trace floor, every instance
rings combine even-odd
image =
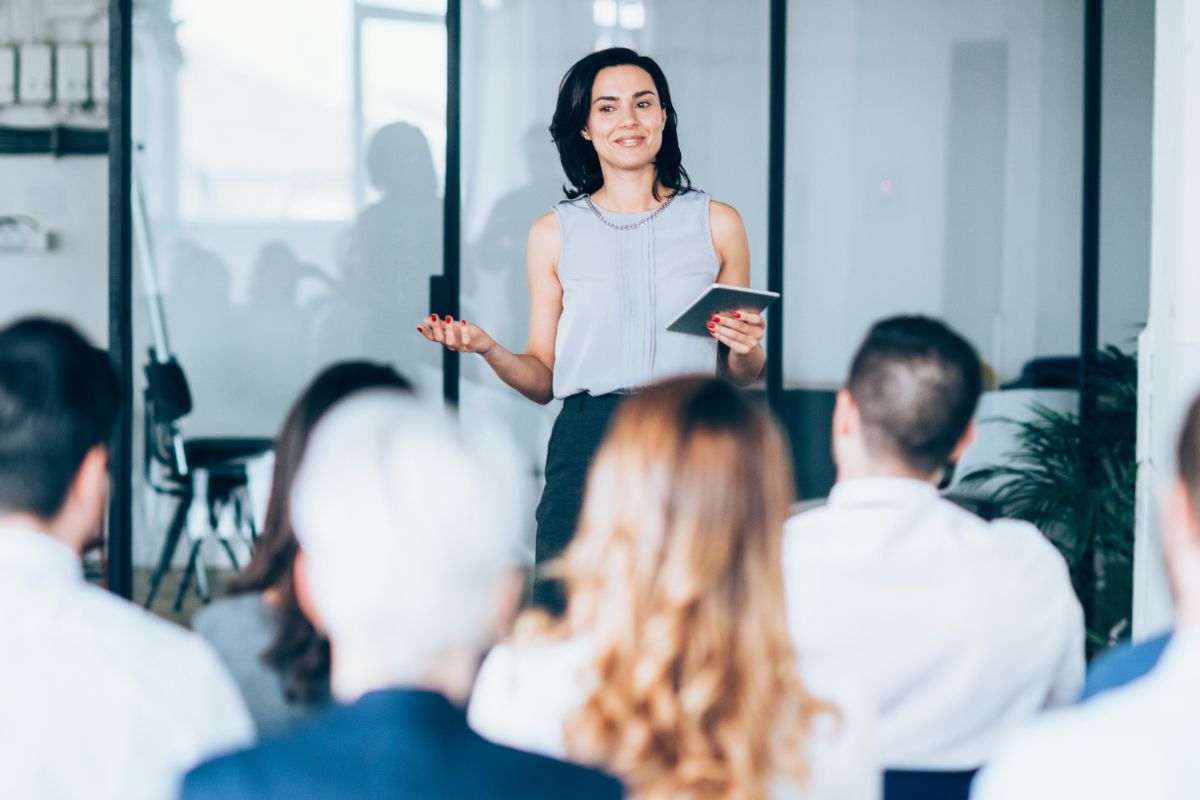
[[[184,573],[183,569],[172,569],[164,576],[151,609],[154,613],[188,627],[192,617],[203,604],[195,589],[194,579],[186,592],[179,612],[175,610],[175,602]],[[221,597],[225,587],[234,574],[231,570],[208,569],[207,573],[210,591],[213,598]],[[143,605],[149,591],[152,569],[134,569],[134,601]]]

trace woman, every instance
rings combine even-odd
[[[880,786],[866,736],[867,725],[853,694],[815,675],[801,681],[786,626],[781,558],[783,528],[792,497],[792,478],[781,435],[766,413],[728,383],[715,379],[679,378],[645,390],[624,402],[591,470],[578,535],[563,558],[570,601],[565,619],[544,632],[492,650],[479,676],[468,713],[476,731],[501,743],[602,767],[624,780],[632,797],[701,800],[800,797],[876,797]]]
[[[655,381],[686,373],[720,373],[741,386],[756,380],[764,364],[762,316],[745,310],[718,315],[709,323],[710,339],[665,331],[667,323],[713,282],[747,287],[751,273],[745,228],[736,210],[693,188],[681,161],[676,115],[665,76],[655,60],[621,47],[591,53],[571,67],[561,83],[551,130],[569,185],[566,198],[533,224],[529,237],[527,264],[530,299],[530,333],[524,354],[511,352],[475,324],[432,315],[418,327],[418,333],[455,351],[479,353],[502,380],[535,402],[564,401],[548,446],[545,489],[537,512],[537,559],[539,564],[561,552],[570,539],[578,516],[586,470],[617,404],[623,397]],[[555,606],[544,584],[536,599]]]
[[[306,387],[287,415],[276,442],[273,480],[262,534],[257,541],[254,555],[245,569],[230,585],[229,596],[198,612],[192,627],[212,644],[238,684],[260,732],[270,732],[292,725],[329,701],[329,646],[300,610],[293,585],[293,563],[298,547],[289,516],[288,501],[293,479],[313,429],[325,413],[339,401],[361,390],[374,389],[412,390],[409,382],[388,366],[361,361],[339,363],[326,368]]]

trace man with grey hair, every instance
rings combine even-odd
[[[378,391],[359,394],[334,408],[313,434],[294,484],[291,512],[301,549],[295,564],[297,595],[305,612],[330,639],[332,655],[331,685],[339,707],[310,725],[197,768],[185,780],[184,798],[441,798],[620,798],[620,783],[591,770],[492,744],[468,729],[464,709],[480,658],[493,633],[514,609],[518,594],[511,567],[525,507],[519,463],[511,444],[493,428],[475,426],[470,441],[451,419],[398,392]]]

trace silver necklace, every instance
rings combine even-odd
[[[600,210],[592,201],[590,195],[585,195],[585,202],[594,215],[603,223],[614,230],[623,231],[636,229],[644,226],[649,223],[656,217],[662,213],[673,201],[677,193],[672,193],[665,202],[646,217],[636,222],[620,225],[613,222],[606,218]]]

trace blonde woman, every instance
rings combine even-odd
[[[518,635],[516,643],[497,647],[483,665],[471,703],[470,720],[476,730],[495,741],[600,767],[623,780],[632,797],[698,800],[757,800],[761,798],[873,798],[879,795],[879,773],[873,761],[864,711],[844,688],[800,670],[787,633],[781,566],[782,531],[792,498],[792,479],[782,437],[765,412],[727,382],[705,378],[680,378],[654,386],[625,400],[590,472],[579,531],[561,564],[569,595],[567,617],[553,625],[526,618],[521,628],[541,627],[541,633]]]

